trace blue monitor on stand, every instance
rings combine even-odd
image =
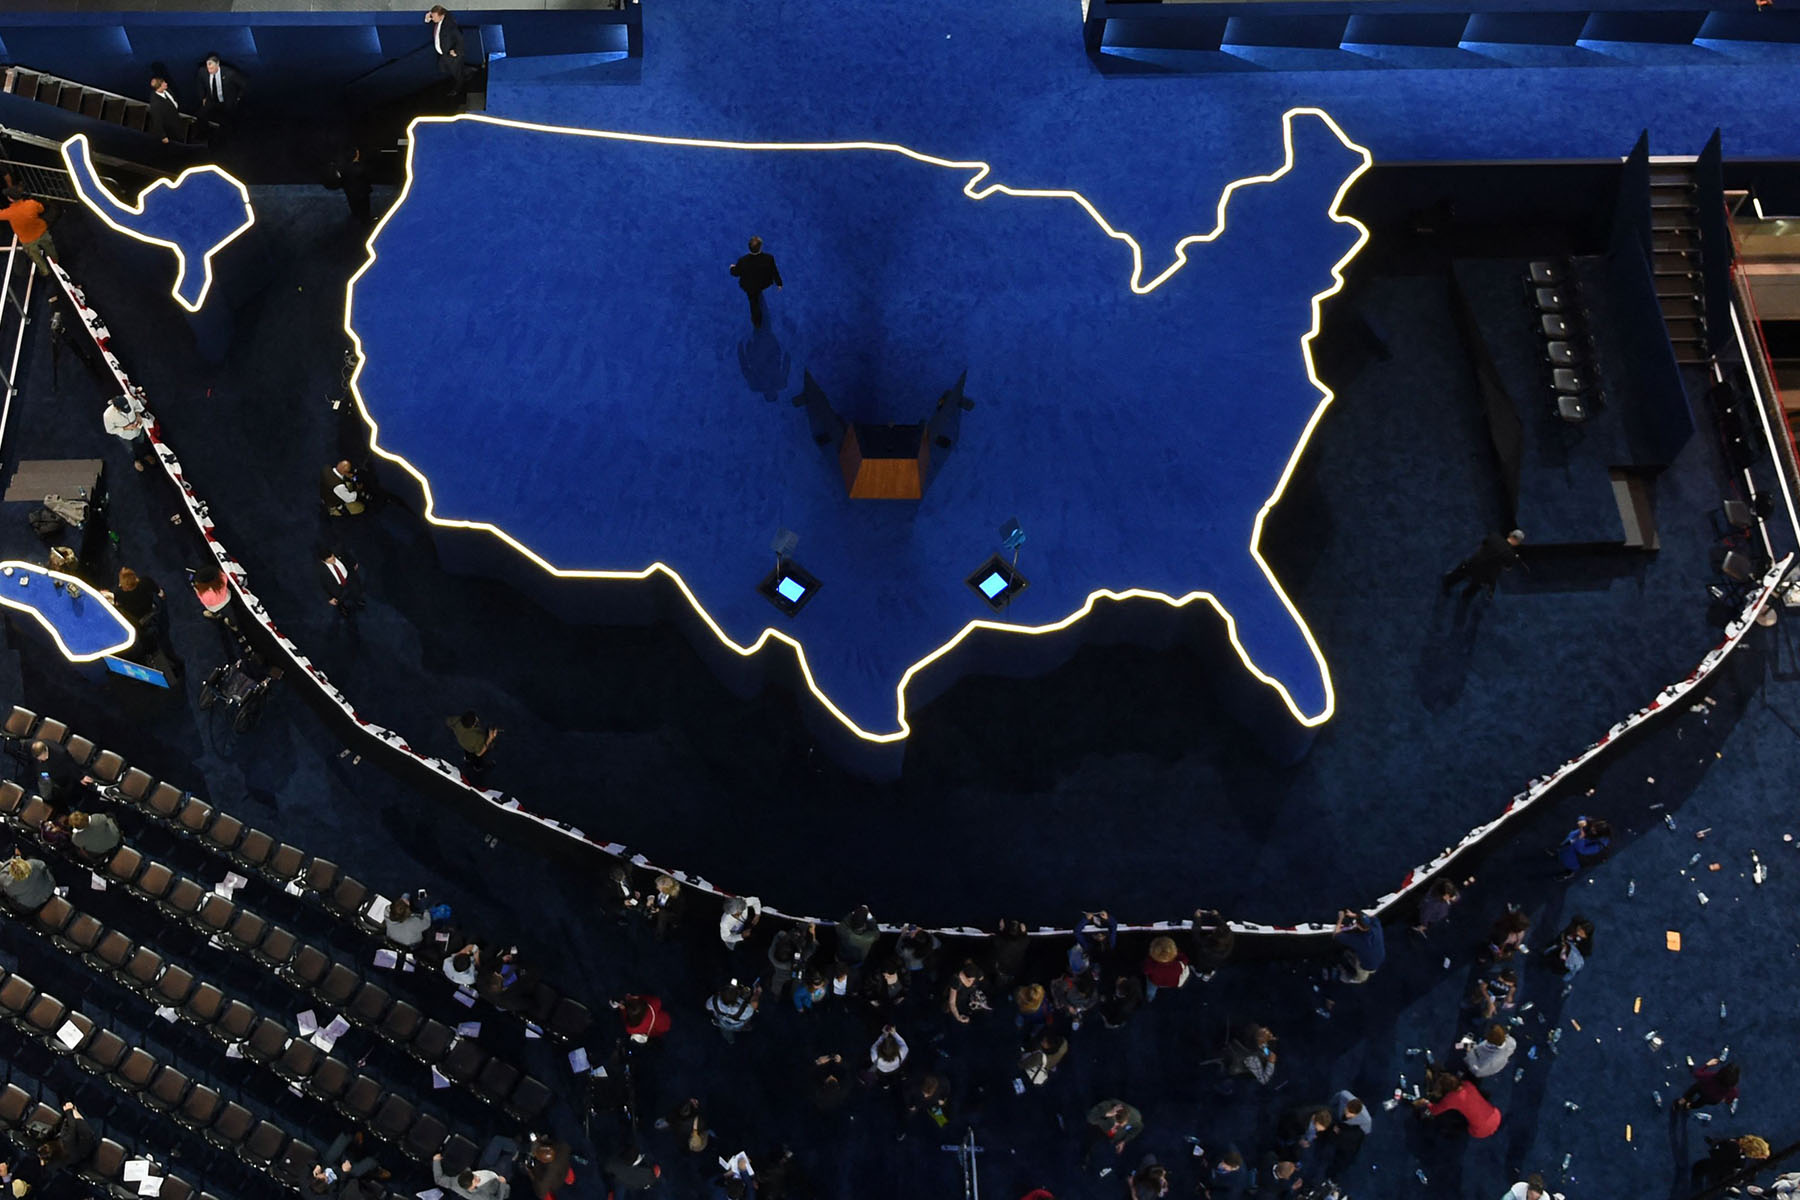
[[[105,656],[103,661],[110,672],[166,689],[170,687],[170,683],[161,671],[150,667],[113,656]]]

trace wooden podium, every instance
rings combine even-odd
[[[925,425],[916,423],[896,425],[850,424],[840,446],[839,459],[849,497],[853,499],[885,499],[916,500],[921,499],[929,465],[929,443]]]

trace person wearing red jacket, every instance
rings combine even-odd
[[[1158,936],[1151,943],[1141,969],[1146,983],[1146,999],[1153,1000],[1160,989],[1174,989],[1182,987],[1191,975],[1190,959],[1178,949],[1173,939],[1167,936]]]
[[[627,994],[622,1001],[613,1001],[611,1006],[620,1011],[626,1034],[635,1042],[642,1043],[664,1036],[671,1028],[672,1020],[663,1008],[660,998],[646,995]]]
[[[1502,1120],[1501,1111],[1483,1096],[1471,1080],[1465,1080],[1446,1072],[1431,1072],[1428,1082],[1427,1097],[1415,1102],[1414,1107],[1422,1116],[1435,1117],[1454,1112],[1463,1118],[1472,1139],[1485,1139],[1498,1131]]]

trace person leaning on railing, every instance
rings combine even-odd
[[[7,202],[0,214],[10,225],[23,250],[32,258],[40,275],[47,277],[52,275],[47,260],[57,258],[57,252],[44,217],[45,209],[42,203],[30,197],[24,189],[11,185],[11,178],[8,174],[3,195]],[[49,295],[49,302],[56,303],[56,296],[53,290]]]

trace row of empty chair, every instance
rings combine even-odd
[[[108,878],[171,918],[249,956],[328,1010],[341,1011],[349,1021],[371,1029],[447,1079],[523,1122],[541,1114],[553,1098],[547,1086],[403,1001],[394,1001],[385,988],[225,897],[122,845],[99,866]],[[267,1066],[314,1098],[369,1128],[418,1160],[439,1151],[451,1133],[442,1121],[306,1040],[295,1038],[283,1023],[264,1016],[151,949],[79,912],[63,897],[54,896],[31,917],[33,927],[135,993],[214,1034],[222,1042],[239,1044],[244,1057]],[[31,807],[15,782],[0,783],[0,818]],[[36,828],[27,818],[19,821],[21,833]]]
[[[1581,303],[1575,273],[1567,262],[1542,260],[1530,262],[1526,279],[1526,293],[1534,318],[1534,327],[1543,342],[1543,354],[1551,382],[1551,395],[1557,415],[1573,424],[1585,420],[1597,399],[1599,370],[1585,310]]]
[[[66,1166],[98,1194],[124,1199],[140,1195],[136,1183],[124,1179],[125,1166],[134,1160],[146,1163],[152,1174],[162,1180],[157,1200],[217,1200],[209,1193],[199,1191],[185,1176],[171,1173],[166,1165],[148,1155],[134,1152],[110,1136],[98,1134],[92,1156]],[[8,1162],[34,1151],[40,1139],[36,1130],[58,1130],[66,1118],[57,1097],[35,1079],[22,1087],[18,1076],[9,1069],[7,1082],[0,1089],[0,1130],[17,1148],[6,1155]]]
[[[170,784],[126,763],[124,757],[70,732],[66,725],[15,706],[6,719],[3,732],[13,738],[37,737],[62,743],[73,759],[102,784],[102,793],[152,817],[239,869],[252,872],[276,886],[308,898],[361,935],[398,951],[407,950],[386,940],[385,923],[373,914],[385,911],[387,900],[328,860],[315,857]],[[535,979],[519,1007],[500,1010],[559,1041],[574,1045],[592,1025],[592,1014],[584,1004]],[[431,983],[420,981],[417,986],[447,986],[449,982],[436,975]]]
[[[154,1112],[160,1112],[221,1150],[231,1152],[247,1164],[298,1190],[320,1158],[315,1148],[235,1102],[227,1101],[213,1088],[194,1082],[190,1077],[48,993],[39,990],[22,974],[0,970],[0,1016],[42,1043],[54,1053],[72,1057],[81,1070],[101,1078]]]

